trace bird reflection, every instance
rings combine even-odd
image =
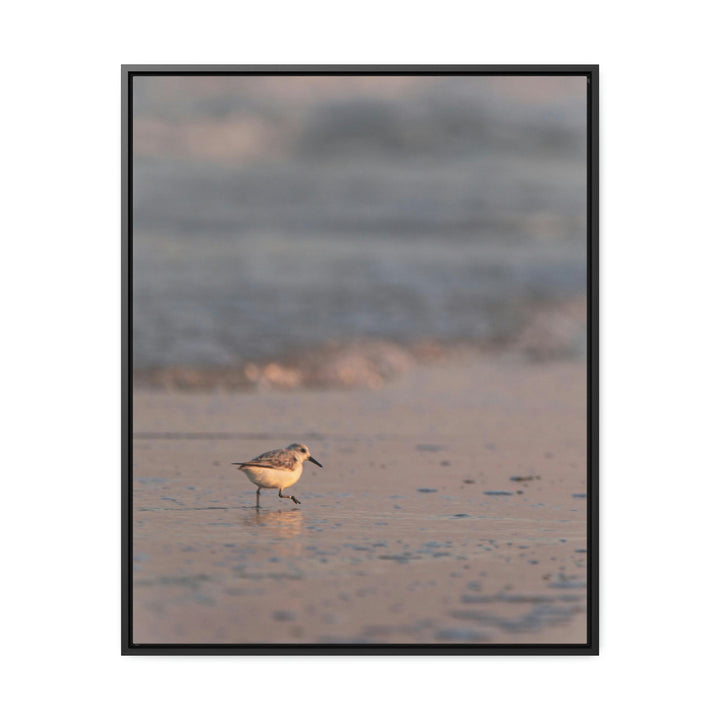
[[[248,525],[274,537],[281,538],[291,538],[299,535],[303,528],[303,513],[295,509],[289,510],[282,510],[270,511],[260,508],[256,508],[250,513],[246,517],[244,524]]]

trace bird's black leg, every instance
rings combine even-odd
[[[256,493],[256,508],[259,508],[260,491],[261,489],[259,486]]]
[[[281,487],[278,494],[280,498],[288,498],[292,500],[296,504],[301,504],[299,500],[294,496],[290,496],[284,495],[282,493],[282,489]]]

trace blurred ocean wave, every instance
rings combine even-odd
[[[148,367],[135,370],[134,381],[137,388],[194,391],[224,390],[231,391],[274,390],[294,390],[304,388],[349,388],[362,387],[377,389],[415,366],[461,361],[479,356],[500,358],[504,361],[538,362],[573,359],[584,356],[586,349],[586,303],[584,297],[516,309],[517,313],[509,325],[514,329],[505,336],[483,341],[441,341],[431,339],[402,342],[367,338],[339,341],[322,341],[315,346],[300,345],[280,355],[223,364],[188,364]]]
[[[449,346],[490,343],[523,337],[531,316],[584,298],[586,277],[585,78],[136,78],[134,123],[133,328],[134,367],[145,379],[179,368],[234,368],[252,385],[245,367],[265,368],[301,356],[317,370],[302,370],[303,384],[323,375],[313,359],[322,348],[328,358],[341,347],[388,348],[411,357],[418,342]],[[575,339],[565,345],[582,353],[585,344]]]

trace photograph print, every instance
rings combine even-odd
[[[598,66],[423,67],[123,66],[123,508],[123,654],[597,654],[597,184]]]

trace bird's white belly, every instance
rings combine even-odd
[[[252,467],[241,468],[250,481],[259,486],[265,488],[274,488],[283,489],[294,485],[298,480],[302,472],[302,465],[298,470],[292,471],[286,470]]]

